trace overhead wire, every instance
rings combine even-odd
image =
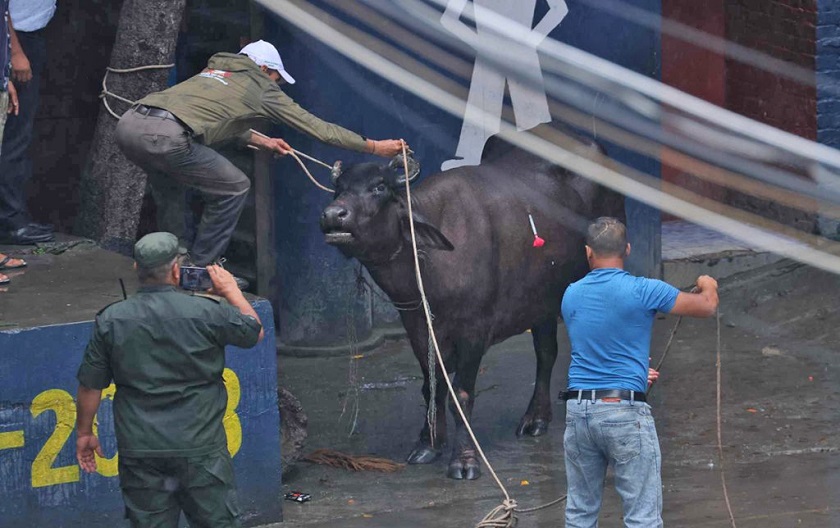
[[[810,245],[751,225],[743,225],[739,221],[698,206],[691,202],[671,196],[657,188],[635,181],[618,172],[603,168],[598,164],[561,150],[557,146],[526,133],[517,138],[515,127],[503,121],[501,135],[510,142],[641,202],[743,241],[754,247],[782,255],[834,273],[840,272],[840,257],[815,247],[824,241],[819,240]],[[353,39],[348,35],[358,36],[359,31],[343,23],[322,10],[307,4],[290,0],[257,0],[264,6],[290,22],[311,36],[325,43],[396,85],[454,115],[463,115],[464,101],[439,87]]]
[[[760,153],[766,161],[798,165],[804,169],[811,169],[810,158],[799,155],[797,151],[768,144],[774,150],[762,149],[760,139],[745,137],[740,130],[728,129],[729,117],[737,116],[737,124],[746,121],[770,130],[774,135],[782,134],[812,146],[821,152],[827,151],[840,161],[840,153],[831,148],[774,128],[721,108],[642,75],[567,45],[549,39],[540,46],[542,73],[528,71],[514,57],[509,60],[499,48],[505,47],[484,43],[467,30],[463,30],[460,36],[464,42],[469,42],[488,60],[495,60],[499,69],[517,77],[519,81],[533,81],[535,75],[549,74],[568,78],[586,87],[589,94],[594,90],[608,94],[655,125],[659,129],[666,129],[673,133],[682,130],[684,134],[696,136],[701,132],[708,138],[723,138],[714,146],[715,150],[733,150],[737,146],[755,142],[750,148],[756,155]],[[427,35],[439,34],[440,13],[425,4],[403,0],[398,0],[386,8],[384,4],[377,4],[383,10],[395,11],[397,5],[407,10]],[[500,15],[488,13],[484,29],[494,31],[498,39],[515,42],[522,27],[511,23]],[[796,186],[797,174],[783,171],[778,167],[764,167],[770,174],[754,171],[745,171],[757,179],[768,180],[775,174],[793,176],[786,182],[777,176],[770,183]],[[546,89],[555,96],[567,98],[568,83],[552,87],[551,81],[546,81]],[[713,122],[706,123],[703,112],[709,108],[718,109],[711,116],[724,112],[724,117]],[[591,60],[612,66],[610,76],[599,75],[600,70],[590,64]],[[642,93],[634,86],[621,81],[623,75],[648,88]],[[673,93],[686,98],[694,106],[679,106]],[[840,183],[840,176],[831,172],[826,178]],[[553,46],[561,46],[562,52],[546,53]],[[682,118],[686,113],[695,117],[692,122]],[[659,92],[666,94],[668,98],[654,97]],[[693,112],[685,112],[695,106],[700,109]],[[428,0],[440,5],[441,0]],[[832,193],[833,198],[837,203],[837,193]],[[750,152],[744,153],[742,148],[741,155],[749,156]],[[574,54],[568,55],[567,50],[573,50]],[[512,31],[508,26],[519,27]],[[660,104],[654,102],[661,99]]]
[[[549,60],[542,67],[551,71],[572,65],[595,79],[628,89],[631,93],[640,94],[675,108],[701,122],[711,123],[721,128],[735,131],[744,136],[755,139],[801,158],[818,161],[835,169],[840,169],[840,152],[830,147],[757,121],[711,103],[641,74],[554,39],[547,38],[540,46],[541,55]],[[521,26],[494,12],[486,10],[482,25],[513,42],[522,42]],[[428,22],[430,14],[436,12],[424,4],[402,0],[395,0],[394,3],[416,10],[426,10],[425,16]],[[472,39],[477,47],[481,47],[480,43],[468,34],[463,34],[462,39]],[[446,5],[444,0],[427,0],[442,7]]]
[[[685,137],[677,136],[671,131],[664,131],[661,123],[653,123],[627,116],[617,108],[613,106],[593,109],[592,113],[604,119],[610,120],[628,130],[660,142],[678,159],[687,160],[687,156],[678,153],[689,154],[701,162],[692,166],[696,169],[701,169],[696,176],[720,186],[731,187],[743,192],[765,196],[775,196],[781,194],[788,197],[784,202],[791,207],[794,200],[805,210],[812,212],[820,210],[824,213],[836,210],[836,204],[840,204],[840,192],[823,188],[795,173],[776,167],[721,152],[739,140],[731,136],[722,136],[715,148],[694,144]],[[447,57],[440,49],[431,47],[428,39],[418,39],[402,27],[395,24],[378,11],[366,6],[371,2],[363,0],[353,2],[325,0],[331,5],[340,9],[345,15],[350,16],[394,40],[407,33],[408,37],[400,43],[427,61],[442,67],[452,67],[452,76],[464,78],[469,70],[466,61],[456,58],[449,58],[444,65],[440,63],[442,57]],[[752,187],[741,177],[732,182],[723,178],[706,174],[716,162],[733,177],[740,173],[810,197],[813,202],[808,204],[804,199],[795,200],[792,193],[776,193],[772,188],[761,186]],[[553,94],[562,94],[566,102],[581,110],[590,91],[585,92],[571,84],[548,80],[546,84],[547,91]],[[773,161],[768,146],[757,151],[755,143],[748,143],[753,152],[753,156]],[[414,71],[422,71],[422,64],[412,63]],[[659,157],[648,148],[645,155]],[[509,105],[505,104],[504,113],[511,114]],[[399,23],[405,24],[404,19],[398,19]],[[695,135],[703,132],[694,130]],[[383,4],[375,4],[381,9]],[[416,47],[417,41],[423,45]],[[552,95],[552,105],[556,96]]]

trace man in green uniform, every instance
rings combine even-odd
[[[176,289],[180,275],[180,261],[187,251],[180,246],[174,233],[154,233],[141,238],[134,247],[135,265],[141,285],[137,295],[104,308],[97,316],[94,330],[77,375],[79,382],[77,401],[77,460],[86,472],[96,471],[95,453],[101,455],[99,442],[92,429],[103,389],[115,382],[114,416],[119,458],[119,478],[127,516],[133,527],[176,528],[182,510],[192,527],[238,527],[238,509],[233,469],[223,424],[227,395],[222,376],[225,363],[224,347],[229,344],[244,348],[253,347],[263,336],[260,319],[240,291],[230,273],[217,266],[207,266],[216,296],[189,295]]]
[[[401,152],[402,140],[372,140],[337,125],[324,121],[304,110],[281,90],[278,85],[295,82],[285,69],[276,47],[260,40],[244,47],[239,54],[219,53],[211,57],[206,68],[199,74],[162,92],[150,94],[122,116],[116,130],[116,140],[126,157],[148,172],[158,209],[158,228],[177,234],[188,249],[194,264],[204,266],[219,258],[228,244],[242,210],[250,184],[247,176],[213,148],[234,142],[242,147],[250,145],[284,155],[292,148],[281,138],[263,138],[248,130],[266,121],[291,126],[325,143],[350,150],[391,157]],[[186,232],[183,191],[185,187],[195,189],[204,200],[205,209],[193,241]]]

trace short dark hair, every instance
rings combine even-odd
[[[590,247],[595,255],[602,257],[623,257],[626,251],[627,241],[626,227],[621,221],[613,217],[600,217],[590,224],[587,230],[586,241],[586,245]]]
[[[165,284],[172,266],[177,262],[181,264],[184,259],[180,255],[167,262],[150,268],[137,267],[137,276],[140,284]]]

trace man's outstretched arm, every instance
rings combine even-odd
[[[696,282],[696,292],[692,293],[680,292],[670,313],[675,315],[697,317],[710,317],[714,315],[718,307],[719,302],[718,291],[718,285],[715,279],[707,275],[699,276]]]

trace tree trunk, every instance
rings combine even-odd
[[[146,175],[142,170],[124,157],[115,142],[114,133],[117,120],[101,106],[89,158],[82,175],[80,194],[81,208],[76,227],[76,233],[97,240],[103,248],[130,255],[133,249],[146,182]],[[186,0],[124,0],[110,62],[110,67],[124,69],[150,65],[173,63],[178,34],[184,12]],[[169,69],[158,69],[125,74],[111,73],[108,77],[108,90],[130,100],[137,100],[152,92],[159,91],[167,86]],[[108,102],[118,115],[128,109],[128,104],[109,98]]]

